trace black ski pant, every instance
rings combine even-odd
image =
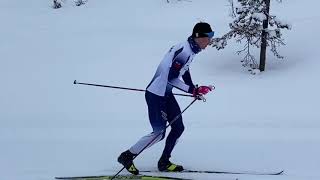
[[[153,132],[143,137],[134,145],[129,150],[134,153],[138,153],[149,143],[154,140],[149,146],[149,147],[158,142],[164,139],[166,132],[165,128],[166,128],[167,123],[172,121],[175,117],[181,113],[180,108],[173,94],[168,92],[164,97],[156,95],[150,92],[146,91],[145,96],[148,107],[149,120],[153,130]],[[162,158],[169,159],[176,143],[178,139],[184,131],[184,127],[182,117],[181,115],[175,122],[171,124],[171,129],[167,137],[164,149],[162,154]],[[158,133],[162,133],[161,135]]]
[[[167,122],[171,122],[175,117],[181,113],[180,108],[173,94],[169,93],[162,97],[154,94],[147,91],[145,97],[146,95],[146,101],[148,106],[148,110],[149,118],[154,133],[161,131],[166,127]],[[164,150],[163,151],[162,157],[169,159],[172,151],[176,143],[178,138],[180,137],[184,130],[184,124],[183,126],[182,116],[181,116],[171,125],[171,129],[167,137]],[[160,140],[164,139],[166,131],[164,131]]]

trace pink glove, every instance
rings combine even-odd
[[[199,87],[194,89],[193,94],[194,98],[195,97],[198,95],[205,95],[214,89],[213,88],[212,86],[201,86]]]

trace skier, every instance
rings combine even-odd
[[[186,41],[176,45],[171,48],[164,57],[157,69],[155,74],[150,83],[146,89],[145,97],[148,107],[149,120],[154,132],[143,137],[135,144],[118,157],[118,162],[122,164],[130,173],[137,175],[139,171],[135,166],[133,162],[134,157],[137,155],[153,140],[149,147],[165,138],[165,133],[166,123],[171,121],[182,112],[172,92],[173,87],[191,94],[196,98],[206,94],[212,90],[212,86],[202,86],[198,87],[193,84],[189,70],[189,67],[195,55],[199,53],[201,50],[206,48],[214,34],[209,24],[204,22],[199,22],[194,26],[192,34]],[[173,149],[178,139],[184,131],[184,127],[181,115],[175,122],[171,124],[171,130],[168,135],[162,155],[158,162],[158,167],[159,171],[163,171],[178,172],[183,170],[183,166],[175,164],[169,161]],[[181,77],[183,81],[180,80]]]

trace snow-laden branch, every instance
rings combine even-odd
[[[271,50],[275,56],[279,58],[283,58],[279,53],[277,49],[280,45],[285,45],[282,36],[281,29],[291,29],[291,25],[285,21],[281,20],[274,15],[268,13],[266,4],[264,0],[237,0],[235,3],[234,0],[229,0],[230,6],[232,9],[231,14],[234,19],[230,24],[229,22],[230,31],[221,37],[212,40],[211,45],[219,50],[225,48],[229,39],[234,39],[238,42],[245,40],[246,44],[243,50],[237,52],[248,52],[244,59],[250,59],[250,61],[254,61],[250,64],[256,64],[253,59],[251,55],[249,50],[250,46],[254,46],[260,49],[261,45],[262,33],[265,32],[266,34],[267,46],[271,46]],[[267,29],[264,29],[263,22],[267,21],[269,25]],[[245,63],[246,65],[251,63]]]

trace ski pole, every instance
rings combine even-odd
[[[183,111],[179,114],[170,122],[169,123],[164,129],[160,131],[160,133],[151,140],[137,155],[133,157],[133,160],[141,154],[149,145],[153,143],[153,141],[157,139],[158,137],[164,133],[164,131],[176,121],[177,121],[184,112],[197,100],[201,98],[199,97],[200,98],[195,98]],[[124,166],[110,179],[112,180],[122,172],[125,168]]]
[[[122,87],[115,86],[103,85],[99,84],[83,83],[79,82],[76,80],[74,80],[74,84],[86,85],[91,86],[104,87],[117,89],[128,90],[137,91],[144,92],[147,90],[139,89],[132,88]],[[183,96],[189,97],[193,97],[192,95],[184,94],[175,94],[174,92],[174,95]]]

